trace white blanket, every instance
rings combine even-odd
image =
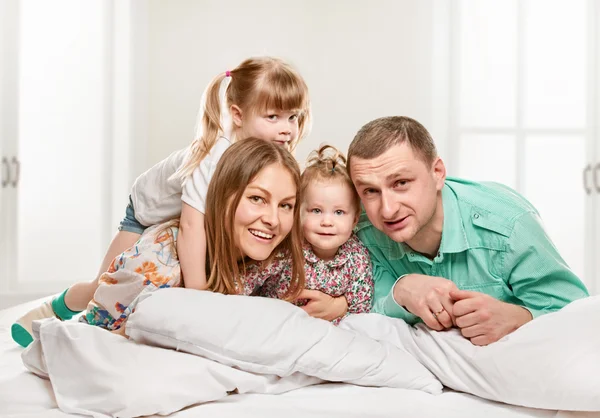
[[[308,317],[301,309],[281,301],[172,289],[157,291],[141,303],[129,320],[128,333],[138,341],[184,351],[195,355],[135,343],[88,325],[47,320],[35,328],[39,338],[23,355],[24,364],[37,375],[50,377],[59,407],[66,412],[116,416],[136,416],[157,413],[166,414],[190,405],[219,399],[234,391],[242,393],[280,393],[326,380],[343,381],[372,386],[413,387],[432,393],[439,393],[440,384],[416,358],[449,387],[498,401],[539,408],[600,411],[600,298],[590,298],[573,304],[558,313],[539,318],[501,341],[488,347],[474,347],[456,331],[438,333],[421,326],[412,329],[400,321],[374,314],[358,315],[345,320],[339,330],[325,322]]]
[[[48,319],[34,324],[35,340],[23,354],[24,365],[32,372],[51,381],[58,406],[64,412],[123,417],[171,413],[188,406],[220,399],[231,393],[281,393],[324,381],[349,382],[362,385],[416,389],[436,394],[441,393],[442,385],[430,372],[403,349],[365,337],[353,331],[341,330],[324,321],[311,318],[296,306],[279,300],[215,294],[181,289],[165,289],[154,293],[138,305],[135,313],[130,316],[127,327],[130,340],[86,324]],[[158,343],[164,347],[190,352],[195,355],[149,345]],[[134,340],[145,342],[138,345]]]
[[[194,355],[138,344],[97,327],[75,322],[61,322],[54,318],[35,323],[34,330],[36,339],[22,354],[23,362],[29,370],[41,377],[50,379],[57,404],[63,412],[97,416],[132,417],[156,414],[166,415],[188,406],[221,399],[231,393],[254,393],[275,394],[322,382],[318,379],[295,373],[283,379],[272,375],[257,375],[232,368]]]
[[[545,315],[530,322],[498,342],[485,347],[474,346],[455,329],[443,332],[432,331],[422,324],[412,328],[397,320],[371,314],[351,317],[342,322],[342,327],[355,330],[376,339],[404,347],[432,372],[447,387],[488,399],[526,407],[578,411],[600,411],[600,295],[573,302],[558,312]]]

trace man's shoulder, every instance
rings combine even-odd
[[[460,212],[466,227],[470,224],[477,230],[483,229],[506,236],[510,236],[517,220],[525,214],[539,214],[534,206],[520,194],[508,186],[494,182],[477,182],[463,179],[448,177],[445,183],[456,197]]]

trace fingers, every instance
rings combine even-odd
[[[318,291],[306,289],[303,289],[299,294],[296,299],[296,300],[301,299],[310,299],[308,300],[316,299],[318,296]]]
[[[434,318],[446,329],[451,328],[454,324],[455,319],[453,313],[453,301],[447,292],[444,292],[437,290],[428,296],[427,305]]]
[[[456,326],[462,329],[464,328],[471,327],[480,323],[480,319],[478,314],[476,312],[472,312],[465,315],[456,317]]]
[[[479,298],[473,297],[473,298],[458,300],[453,304],[452,311],[453,315],[457,318],[468,314],[477,311],[480,306],[480,302]]]
[[[487,335],[483,335],[472,338],[471,340],[470,340],[472,344],[479,346],[485,346],[495,342],[494,340]]]
[[[445,328],[451,328],[453,325],[453,319],[446,309],[443,306],[439,305],[442,306],[434,312],[432,312],[433,315],[440,324]]]
[[[455,300],[456,301],[458,301],[475,297],[479,295],[480,295],[480,293],[471,291],[461,290],[455,289],[457,290],[451,290],[449,293],[451,298]]]
[[[420,317],[423,321],[428,327],[437,331],[441,331],[445,329],[444,327],[438,320],[434,314],[427,306],[423,311],[421,315],[419,315]]]
[[[485,329],[482,325],[478,324],[475,325],[463,328],[461,328],[461,333],[465,338],[469,338],[470,339],[484,335],[485,335]]]

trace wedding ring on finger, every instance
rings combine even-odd
[[[432,312],[432,316],[433,315],[435,319],[437,319],[439,315],[445,311],[445,310],[442,306],[442,309],[437,312]]]

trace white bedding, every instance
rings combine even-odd
[[[324,384],[304,388],[279,395],[249,394],[245,395],[231,395],[221,400],[188,408],[171,415],[175,417],[209,416],[214,417],[285,417],[377,417],[381,416],[446,418],[470,416],[501,417],[540,417],[599,418],[600,414],[547,411],[511,406],[481,399],[468,395],[447,390],[441,395],[435,396],[421,391],[398,389],[360,387],[347,384]],[[23,417],[30,416],[59,417],[68,415],[59,411],[48,381],[41,379],[26,371],[20,356],[22,349],[11,341],[9,329],[15,318],[40,302],[34,302],[0,312],[0,417],[11,416]]]

